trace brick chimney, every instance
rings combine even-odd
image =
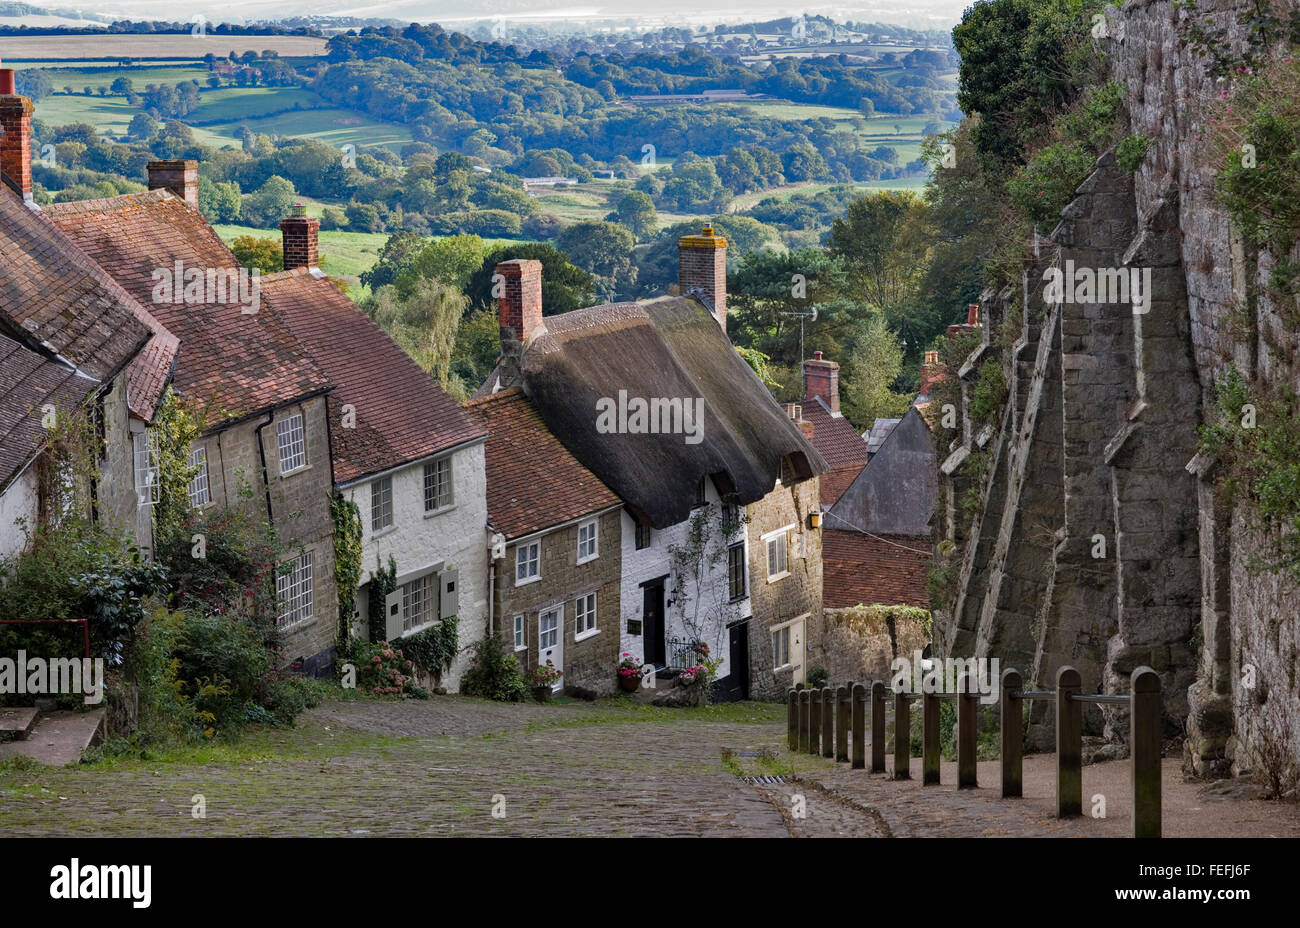
[[[166,189],[198,209],[198,162],[194,160],[154,160],[147,164],[149,190]]]
[[[283,253],[283,266],[286,271],[301,268],[318,267],[318,233],[320,225],[320,219],[307,216],[305,205],[296,204],[291,215],[281,222]]]
[[[493,290],[497,294],[501,353],[501,388],[511,386],[519,382],[523,348],[529,339],[543,329],[542,314],[542,266],[540,261],[533,259],[515,259],[497,263]]]
[[[924,358],[920,371],[920,377],[919,394],[928,395],[934,385],[946,380],[946,368],[939,362],[937,350],[929,350],[924,353]]]
[[[679,241],[679,285],[681,293],[688,294],[692,290],[699,290],[712,308],[714,315],[722,329],[726,332],[726,259],[727,243],[725,239],[715,234],[712,225],[706,223],[701,234],[682,237]]]
[[[816,351],[813,358],[803,361],[804,403],[812,402],[815,396],[820,396],[834,415],[840,413],[838,381],[839,365],[835,362],[824,360],[822,351]]]
[[[31,156],[31,120],[34,110],[29,98],[17,95],[14,70],[0,69],[0,136],[0,179],[28,202],[32,201]]]

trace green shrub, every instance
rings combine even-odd
[[[806,684],[808,688],[815,689],[821,688],[825,686],[829,679],[829,673],[825,667],[821,666],[817,666],[810,669],[807,675]]]
[[[507,651],[504,641],[497,635],[489,635],[470,648],[470,665],[461,680],[460,691],[466,695],[478,696],[500,701],[518,702],[528,697],[528,690],[516,657]]]
[[[1077,141],[1058,141],[1039,150],[1026,165],[1018,168],[1009,180],[1007,187],[1010,198],[1016,207],[1044,230],[1059,221],[1061,210],[1074,198],[1076,189],[1093,169],[1095,158]]]
[[[456,616],[448,616],[432,627],[413,635],[405,637],[396,642],[408,658],[414,662],[415,667],[439,677],[444,672],[449,669],[458,652],[458,621]]]
[[[1129,135],[1119,143],[1116,154],[1119,167],[1126,172],[1133,172],[1137,170],[1145,158],[1151,144],[1149,139],[1141,135]]]

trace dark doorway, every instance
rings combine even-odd
[[[644,662],[659,667],[666,666],[666,655],[664,609],[664,577],[647,583],[643,587],[643,634]]]
[[[749,699],[750,686],[748,621],[735,624],[729,628],[729,663],[730,673],[722,682],[726,684],[726,698],[733,700]]]

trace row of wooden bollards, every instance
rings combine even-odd
[[[1129,695],[1084,694],[1079,673],[1071,667],[1059,668],[1055,691],[1024,691],[1022,675],[1014,669],[1003,670],[1000,682],[1000,727],[1001,795],[1005,798],[1021,798],[1023,786],[1022,702],[1026,699],[1050,699],[1056,702],[1057,817],[1082,816],[1082,704],[1124,705],[1130,709],[1130,743],[1134,837],[1161,837],[1160,684],[1158,673],[1144,665],[1131,673]],[[788,690],[788,749],[850,763],[852,769],[866,769],[866,707],[869,696],[871,708],[871,773],[886,773],[885,704],[890,690],[881,681],[863,685]],[[958,679],[957,693],[892,691],[894,706],[894,779],[910,780],[910,700],[922,699],[922,785],[940,784],[940,699],[957,699],[957,788],[977,788],[977,729],[980,694],[967,685],[965,676]]]

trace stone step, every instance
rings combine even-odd
[[[50,766],[61,766],[79,761],[83,753],[95,740],[104,721],[106,709],[100,708],[87,712],[57,711],[41,716],[24,740],[0,744],[0,761],[23,755]]]
[[[19,740],[23,740],[28,737],[37,719],[38,713],[35,707],[14,707],[12,708],[0,708],[0,733],[9,733]]]

